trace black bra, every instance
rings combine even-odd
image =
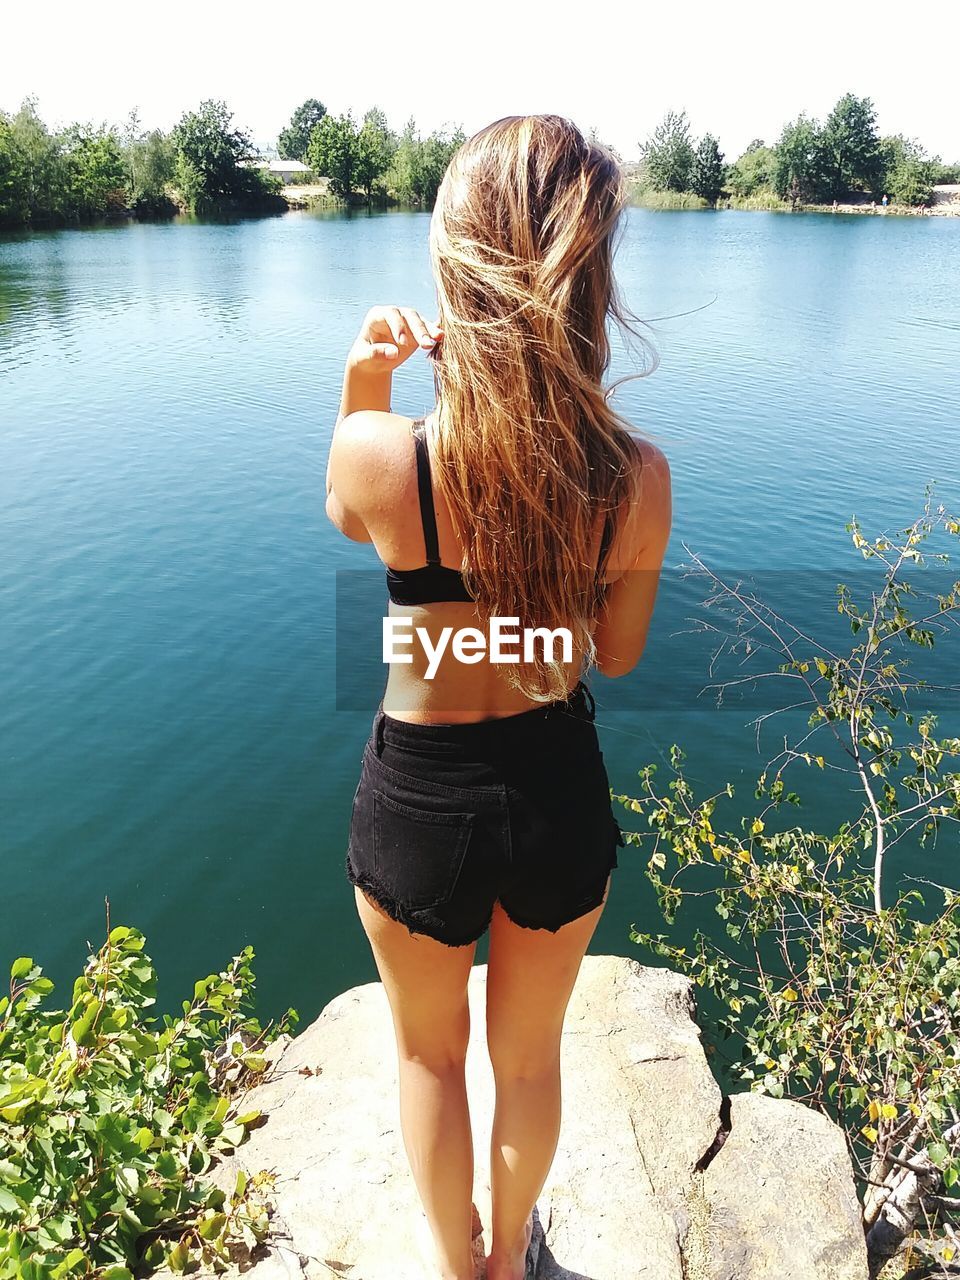
[[[475,598],[468,592],[461,571],[441,565],[428,448],[425,433],[425,420],[421,417],[413,424],[419,502],[427,560],[426,566],[410,570],[386,569],[389,599],[402,607],[441,602],[471,602]],[[597,571],[602,572],[611,541],[612,525],[608,512],[604,525]]]

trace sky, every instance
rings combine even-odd
[[[253,4],[245,0],[171,0],[155,7],[101,0],[89,5],[46,0],[8,8],[3,20],[5,53],[0,84],[0,110],[14,111],[28,94],[37,97],[40,114],[52,126],[78,121],[121,123],[135,106],[144,127],[167,129],[204,98],[224,99],[260,147],[269,148],[299,102],[315,96],[334,114],[379,106],[397,131],[412,114],[421,133],[461,125],[468,135],[500,116],[554,111],[597,133],[629,162],[667,110],[687,110],[694,136],[714,132],[728,160],[735,158],[754,137],[774,142],[783,124],[803,111],[822,119],[845,91],[873,98],[881,133],[904,133],[947,161],[960,160],[960,125],[955,64],[960,28],[960,2],[931,0],[909,7],[849,0],[806,0],[796,5],[770,0],[660,0],[654,4],[621,0],[486,0],[481,4],[370,0],[340,5],[284,0]]]

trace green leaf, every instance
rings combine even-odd
[[[33,958],[21,957],[13,962],[10,973],[12,979],[16,981],[23,978],[30,972],[34,965]]]
[[[226,1215],[222,1213],[216,1213],[209,1217],[201,1219],[198,1225],[198,1230],[202,1239],[207,1240],[211,1240],[215,1239],[222,1233],[227,1220]]]
[[[139,1189],[140,1179],[137,1170],[131,1166],[122,1166],[117,1170],[116,1177],[117,1185],[124,1194],[132,1198],[136,1196]]]
[[[94,1041],[93,1025],[97,1017],[98,1007],[96,1003],[92,1002],[87,1009],[73,1025],[73,1038],[78,1046],[87,1047]]]
[[[154,1134],[152,1130],[145,1126],[141,1126],[134,1135],[134,1141],[141,1151],[145,1151],[150,1148],[154,1140]]]
[[[11,1213],[17,1213],[22,1212],[23,1208],[20,1202],[7,1188],[0,1186],[0,1212]]]
[[[232,1146],[237,1146],[242,1142],[246,1134],[246,1130],[244,1126],[236,1123],[231,1123],[224,1126],[222,1133],[222,1141]]]
[[[189,1261],[189,1247],[185,1242],[181,1241],[169,1251],[167,1258],[168,1264],[173,1271],[178,1272],[184,1272]]]

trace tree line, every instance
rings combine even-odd
[[[737,160],[726,165],[716,137],[708,132],[698,142],[693,138],[686,112],[668,112],[641,148],[638,182],[641,192],[688,194],[714,206],[724,195],[735,201],[789,202],[792,207],[887,196],[892,203],[916,206],[930,204],[934,184],[960,180],[960,164],[945,165],[939,156],[929,156],[918,141],[899,135],[880,136],[873,100],[848,93],[841,97],[823,123],[804,114],[785,124],[776,143],[770,147],[761,139],[753,140]]]
[[[54,131],[41,120],[34,100],[28,99],[14,115],[0,113],[0,226],[56,225],[130,213],[143,217],[168,217],[182,208],[196,213],[284,210],[279,181],[257,164],[263,159],[247,131],[236,127],[226,103],[209,99],[183,115],[170,132],[144,129],[135,110],[122,127],[74,123]],[[872,100],[844,94],[823,124],[803,114],[786,124],[774,146],[755,139],[735,162],[726,164],[716,135],[693,139],[686,112],[669,112],[641,147],[638,183],[640,194],[715,205],[720,200],[791,207],[872,196],[911,206],[929,203],[934,183],[960,180],[960,165],[947,166],[904,135],[879,136]],[[278,138],[279,157],[298,160],[326,179],[332,196],[347,202],[362,200],[431,206],[450,157],[466,138],[461,128],[421,136],[412,116],[399,133],[391,128],[383,111],[372,106],[358,122],[351,111],[333,116],[317,98],[300,104]]]
[[[412,116],[399,133],[391,129],[382,110],[372,106],[358,123],[350,111],[334,117],[319,100],[310,98],[298,107],[277,140],[280,158],[303,161],[314,173],[328,178],[331,193],[347,201],[359,192],[365,200],[390,199],[407,204],[431,205],[453,153],[467,138],[460,126],[451,132],[435,131],[422,139]]]
[[[13,116],[0,113],[0,224],[11,226],[56,225],[130,213],[146,217],[169,216],[184,208],[197,212],[285,207],[279,195],[279,181],[246,163],[257,154],[248,134],[232,125],[232,115],[223,102],[206,101],[195,111],[186,112],[170,133],[143,129],[134,110],[122,128],[76,124],[52,131],[38,115],[35,100],[28,99]]]
[[[122,127],[76,124],[53,130],[40,118],[35,100],[27,99],[15,114],[0,113],[0,227],[59,225],[129,214],[141,217],[170,217],[181,209],[196,213],[285,210],[280,181],[259,165],[263,158],[247,131],[234,126],[232,113],[222,101],[206,100],[195,110],[185,112],[172,131],[144,130],[135,110]],[[316,174],[328,178],[330,192],[341,200],[394,200],[401,203],[431,204],[453,151],[466,139],[462,129],[421,137],[412,117],[399,134],[391,130],[383,112],[373,107],[358,125],[350,112],[333,117],[317,99],[310,99],[299,107],[277,141],[280,158],[304,160]]]

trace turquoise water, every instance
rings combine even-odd
[[[69,982],[102,934],[105,895],[114,920],[142,927],[161,974],[160,1006],[171,1006],[247,942],[256,947],[262,1014],[295,1005],[308,1020],[339,990],[377,977],[342,868],[345,836],[361,747],[380,691],[369,663],[336,664],[335,571],[370,569],[372,550],[343,540],[324,518],[324,471],[346,351],[369,304],[395,300],[434,315],[426,213],[392,212],[369,216],[299,215],[230,224],[137,225],[0,238],[0,834],[4,896],[0,957],[35,955],[69,999]],[[704,786],[755,775],[780,742],[772,729],[757,748],[746,707],[718,709],[699,691],[709,680],[709,648],[686,620],[705,591],[680,571],[693,551],[725,574],[753,574],[758,585],[807,619],[833,616],[834,582],[853,578],[858,563],[842,525],[855,513],[869,533],[914,518],[932,479],[943,501],[959,506],[960,224],[948,219],[630,212],[617,270],[629,306],[654,324],[661,368],[617,393],[620,410],[662,444],[674,472],[675,527],[646,657],[626,681],[594,680],[603,744],[615,789],[629,790],[636,770],[680,742]],[[626,848],[592,949],[650,958],[628,941],[629,927],[663,930],[637,851]],[[416,415],[432,407],[432,377],[417,356],[397,374],[393,406]],[[955,883],[956,836],[947,834],[922,870]],[[812,797],[814,826],[845,810],[843,796]],[[697,922],[722,937],[722,925],[707,908],[682,918],[681,935]],[[615,377],[631,371],[630,354],[618,348]],[[956,702],[940,726],[959,732]],[[368,637],[375,676],[379,636]]]

